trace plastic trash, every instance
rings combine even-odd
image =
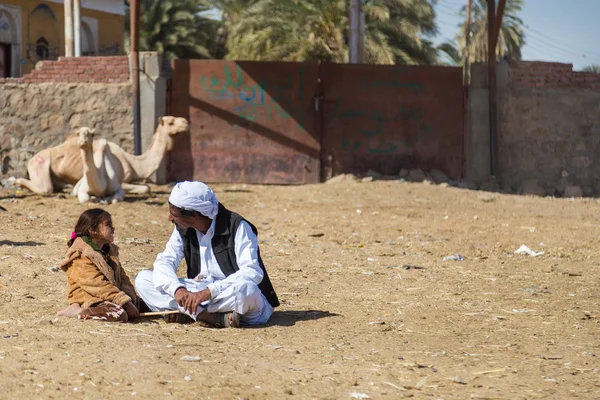
[[[513,253],[523,255],[529,255],[533,257],[536,257],[545,254],[545,252],[536,252],[532,250],[525,245],[523,244]]]
[[[464,259],[464,257],[457,253],[456,255],[452,255],[444,257],[443,260],[444,261],[463,261]]]

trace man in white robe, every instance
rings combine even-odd
[[[157,255],[153,271],[144,270],[139,273],[135,282],[138,293],[152,311],[178,310],[196,320],[200,320],[222,327],[238,327],[241,322],[247,324],[265,324],[279,303],[260,257],[256,228],[242,217],[226,209],[217,199],[213,191],[203,183],[186,181],[176,184],[169,198],[169,219],[176,226],[163,252]],[[187,266],[187,278],[177,278],[178,266],[185,257]]]

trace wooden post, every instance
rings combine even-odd
[[[139,32],[140,10],[140,0],[130,0],[130,20],[131,72],[132,86],[134,97],[134,155],[141,155],[141,120],[139,74]]]

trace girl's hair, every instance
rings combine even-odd
[[[86,236],[91,238],[93,233],[96,232],[100,224],[111,219],[111,215],[106,211],[102,209],[98,208],[93,208],[85,211],[81,214],[75,227],[72,237],[68,242],[68,247],[71,247],[76,237]]]

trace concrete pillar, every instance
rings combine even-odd
[[[471,64],[470,71],[471,81],[469,90],[468,109],[467,150],[466,159],[465,178],[470,182],[480,183],[490,178],[491,174],[490,165],[490,139],[488,89],[487,69],[485,64],[481,63]]]
[[[141,124],[141,134],[142,152],[146,151],[150,145],[158,122],[158,118],[164,116],[166,112],[167,88],[167,81],[162,72],[163,58],[156,52],[140,52],[140,67],[141,71],[139,80],[140,92]],[[156,173],[150,178],[154,183],[161,184],[168,183],[167,168],[168,155]]]
[[[72,0],[64,0],[65,31],[65,57],[73,57],[73,7]]]
[[[489,108],[487,66],[483,63],[477,63],[470,66],[471,81],[469,91],[468,109],[467,146],[465,173],[465,179],[479,184],[487,180],[491,177]],[[500,61],[496,67],[496,82],[497,86],[496,101],[498,109],[501,110],[509,82],[509,64],[505,61]],[[502,131],[502,115],[499,111],[497,135],[501,139]],[[498,178],[502,173],[502,166],[499,162],[498,169]],[[497,151],[501,153],[501,140]]]
[[[73,11],[74,33],[74,57],[81,57],[81,8],[80,6],[81,0],[73,0]]]

